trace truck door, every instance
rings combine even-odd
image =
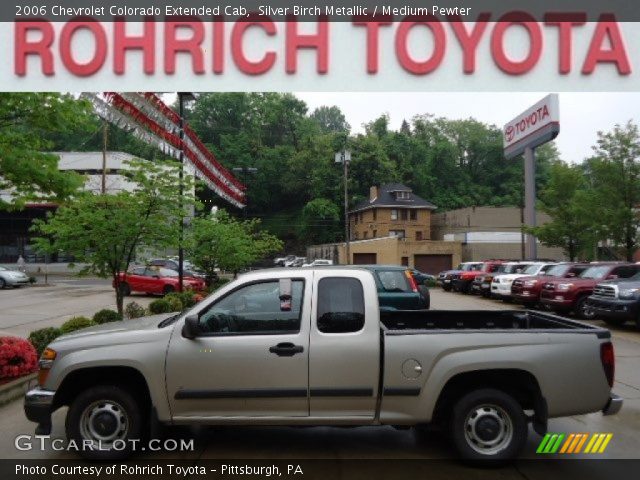
[[[172,335],[167,356],[166,377],[168,395],[173,417],[208,417],[309,416],[308,387],[309,329],[311,305],[311,287],[304,277],[290,280],[290,300],[281,296],[282,286],[278,278],[256,281],[237,287],[197,312],[201,332],[195,339],[183,338],[179,324]]]
[[[310,416],[315,417],[374,417],[378,390],[380,357],[378,301],[373,277],[369,272],[356,270],[343,276],[328,270],[316,272],[314,278],[314,291],[318,293],[311,324],[309,368],[310,396]]]

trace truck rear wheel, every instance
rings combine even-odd
[[[513,397],[497,389],[480,389],[471,392],[460,399],[453,408],[451,423],[451,436],[457,451],[462,459],[470,461],[491,461],[502,462],[516,458],[524,446],[528,432],[526,417],[522,408]]]
[[[88,389],[78,395],[71,405],[67,414],[65,424],[66,434],[69,441],[73,440],[79,447],[81,456],[87,459],[96,460],[119,460],[127,458],[133,453],[133,440],[141,440],[143,420],[138,403],[130,393],[118,387],[110,385],[100,385]]]

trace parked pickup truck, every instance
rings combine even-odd
[[[587,302],[596,317],[601,318],[609,325],[619,326],[629,321],[634,321],[640,330],[640,272],[629,279],[615,280],[608,281],[597,284]]]
[[[213,425],[230,424],[307,426],[314,425],[353,426],[370,425],[419,426],[436,423],[448,431],[461,458],[476,460],[504,460],[516,457],[526,443],[529,422],[540,435],[545,432],[548,418],[602,411],[605,415],[618,413],[623,400],[610,392],[614,379],[614,353],[608,330],[534,311],[379,311],[375,278],[369,270],[350,267],[325,267],[314,269],[271,269],[244,274],[184,313],[99,325],[57,338],[44,352],[40,361],[39,386],[25,394],[25,413],[30,420],[38,423],[37,434],[50,433],[52,412],[67,404],[66,434],[88,459],[120,459],[133,453],[135,441],[160,425]]]
[[[640,265],[615,262],[593,263],[577,277],[568,279],[561,278],[548,281],[543,285],[540,296],[541,303],[546,307],[557,312],[566,313],[572,311],[579,317],[585,319],[593,319],[595,315],[594,311],[589,306],[587,301],[597,283],[607,280],[631,277],[640,271]]]
[[[589,264],[571,263],[561,263],[552,267],[542,274],[520,277],[514,280],[511,288],[511,292],[513,300],[524,305],[525,307],[529,308],[537,306],[540,300],[540,295],[543,285],[550,281],[563,278],[575,278],[588,268]]]

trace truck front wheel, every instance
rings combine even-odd
[[[485,460],[501,462],[516,458],[524,446],[528,433],[526,417],[522,408],[513,397],[499,390],[493,389],[479,389],[464,396],[455,404],[452,414],[451,433],[452,439],[457,450],[462,459],[470,461],[480,461]]]
[[[67,438],[78,446],[82,457],[93,460],[120,460],[129,457],[133,452],[133,446],[141,440],[143,420],[138,403],[130,393],[116,386],[101,385],[89,388],[76,397],[68,411],[65,424]]]

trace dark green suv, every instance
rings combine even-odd
[[[430,305],[430,296],[429,291],[426,285],[417,283],[410,270],[406,267],[393,265],[358,265],[358,267],[370,270],[374,275],[377,287],[380,310],[418,310],[429,309]]]

